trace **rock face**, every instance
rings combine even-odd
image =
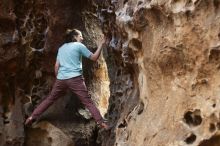
[[[21,145],[56,146],[64,145],[69,146],[73,145],[80,146],[88,145],[101,146],[148,146],[219,146],[220,128],[220,91],[219,84],[220,80],[219,73],[220,63],[220,0],[214,0],[91,0],[76,1],[68,0],[63,1],[59,0],[48,1],[40,0],[1,0],[0,5],[0,80],[0,145],[5,146]],[[24,128],[23,123],[24,119],[51,90],[54,80],[53,65],[55,61],[57,50],[63,42],[65,30],[74,27],[82,30],[85,39],[85,43],[93,52],[97,47],[96,40],[104,34],[109,40],[108,44],[98,62],[94,63],[84,59],[84,75],[92,98],[101,111],[102,115],[106,115],[113,127],[110,131],[98,131],[93,120],[91,120],[86,111],[74,95],[68,93],[53,105],[41,118],[41,122],[32,128]]]
[[[111,132],[108,137],[103,137],[107,142],[101,145],[106,145],[134,146],[132,145],[144,146],[148,145],[155,146],[182,146],[191,145],[198,146],[219,145],[219,97],[219,49],[220,39],[219,35],[220,11],[220,1],[216,0],[207,1],[203,0],[177,0],[163,1],[159,0],[131,1],[127,0],[123,1],[111,1],[111,6],[107,5],[105,8],[108,15],[104,21],[105,31],[111,33],[111,39],[110,43],[113,53],[106,57],[108,66],[108,69],[115,67],[114,72],[110,72],[111,92],[109,114],[116,126]],[[114,61],[107,61],[112,59],[114,55]],[[113,12],[108,11],[112,9]]]
[[[93,13],[95,12],[97,5],[88,1],[66,1],[58,0],[54,1],[34,0],[21,0],[15,1],[9,0],[1,0],[0,5],[1,10],[0,19],[0,86],[0,146],[27,145],[49,145],[57,146],[64,145],[68,146],[73,145],[95,145],[97,134],[96,124],[89,116],[85,117],[88,113],[80,103],[75,95],[69,92],[43,114],[38,125],[32,128],[24,128],[23,124],[25,116],[29,115],[36,106],[40,102],[47,96],[51,89],[55,78],[53,68],[55,62],[57,50],[64,40],[64,35],[67,28],[77,28],[83,31],[85,40],[85,44],[93,51],[97,48],[96,39],[102,35],[101,29],[98,25],[98,19]],[[92,98],[100,109],[103,116],[107,111],[109,94],[109,81],[105,62],[103,57],[100,57],[100,60],[96,63],[89,62],[88,60],[84,60],[85,76]]]

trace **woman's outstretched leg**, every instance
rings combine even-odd
[[[78,96],[80,100],[90,112],[97,123],[106,129],[108,128],[108,125],[104,123],[104,120],[100,113],[100,112],[93,102],[88,94],[88,91],[84,82],[84,80],[82,76],[80,76],[78,77],[72,78],[68,80],[67,79],[67,84],[68,86],[71,90],[73,92]]]
[[[31,123],[38,118],[45,110],[49,107],[60,97],[64,94],[67,87],[67,86],[64,80],[56,80],[55,85],[54,83],[53,88],[50,94],[36,107],[30,117],[26,119],[25,125],[33,124]]]

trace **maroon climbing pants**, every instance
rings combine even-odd
[[[96,122],[100,123],[104,120],[103,119],[99,111],[93,102],[88,94],[88,91],[86,86],[84,80],[83,76],[77,76],[79,77],[74,77],[69,79],[61,80],[57,79],[49,96],[44,99],[34,111],[33,110],[32,116],[34,119],[38,118],[42,113],[60,97],[65,94],[66,89],[68,89],[68,88],[78,96],[80,100],[91,113]]]

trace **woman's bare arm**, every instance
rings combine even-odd
[[[59,67],[60,65],[58,60],[57,59],[54,67],[55,72],[55,76],[57,76]]]

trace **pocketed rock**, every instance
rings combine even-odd
[[[0,4],[1,11],[0,18],[0,102],[0,145],[21,145],[33,140],[32,134],[43,134],[39,138],[38,145],[54,145],[62,142],[66,145],[73,144],[77,145],[114,146],[147,146],[200,146],[219,145],[219,132],[220,122],[219,118],[220,108],[219,98],[220,94],[219,84],[220,52],[220,2],[216,0],[117,0],[83,0],[79,1],[65,0],[47,0],[18,0],[14,1],[8,0],[2,0]],[[91,96],[97,106],[101,110],[101,114],[108,119],[113,128],[108,131],[98,130],[94,121],[79,115],[78,110],[84,108],[77,99],[77,97],[69,92],[57,102],[42,116],[41,121],[46,122],[46,126],[39,125],[40,129],[25,129],[21,123],[25,116],[21,107],[25,107],[24,111],[28,114],[48,95],[55,79],[53,69],[57,51],[63,41],[65,30],[74,27],[81,29],[84,36],[86,44],[93,53],[97,47],[96,41],[104,35],[108,38],[108,43],[96,64],[84,59],[84,76]],[[64,136],[65,141],[56,139],[56,135],[51,134],[52,131],[59,131],[58,135]],[[13,131],[13,126],[17,124],[18,128]],[[19,117],[16,121],[13,117]]]

